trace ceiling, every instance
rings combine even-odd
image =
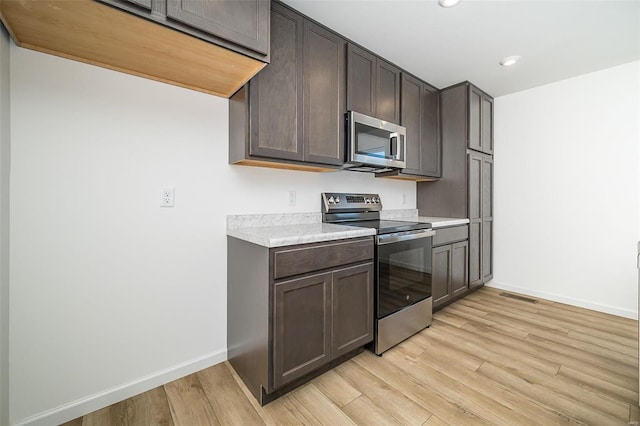
[[[436,0],[393,1],[355,0],[283,0],[288,4],[301,12],[439,88],[443,88],[468,79],[494,97],[501,96],[549,83],[640,59],[640,0],[617,1],[613,0],[506,0],[500,1],[464,0],[452,9],[439,7]],[[511,68],[498,65],[501,58],[517,54],[523,58]]]

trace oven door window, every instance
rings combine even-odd
[[[377,246],[378,254],[377,274],[378,278],[377,299],[377,318],[381,318],[431,296],[432,270],[431,254],[432,250],[432,237]]]

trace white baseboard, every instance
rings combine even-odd
[[[638,319],[638,311],[635,311],[627,309],[598,303],[574,298],[552,293],[538,291],[492,280],[485,286],[520,293],[526,295],[543,298],[548,300],[580,307],[636,320]]]
[[[224,351],[209,354],[148,375],[140,378],[52,409],[18,421],[12,425],[16,426],[47,426],[61,424],[131,397],[180,378],[227,360],[227,353],[225,349]]]

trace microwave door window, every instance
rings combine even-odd
[[[357,139],[356,153],[373,157],[382,158],[392,158],[390,142],[390,133],[387,131],[371,127],[358,123],[356,125],[356,141]]]

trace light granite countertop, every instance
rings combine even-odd
[[[233,237],[269,248],[326,241],[360,237],[375,235],[375,229],[362,228],[322,223],[307,223],[305,224],[296,224],[273,226],[265,226],[246,228],[227,229],[227,235]]]
[[[227,217],[227,235],[236,238],[266,247],[278,247],[375,235],[375,230],[367,228],[360,228],[349,226],[321,223],[322,217],[321,213],[284,213],[282,214],[235,215]],[[404,210],[382,210],[381,218],[387,220],[398,220],[417,221],[431,224],[434,229],[470,223],[468,219],[437,217],[418,217],[418,209],[408,209]]]
[[[437,217],[425,217],[421,216],[417,218],[419,222],[430,223],[434,229],[453,226],[463,225],[469,223],[469,219],[465,218],[459,218]]]

